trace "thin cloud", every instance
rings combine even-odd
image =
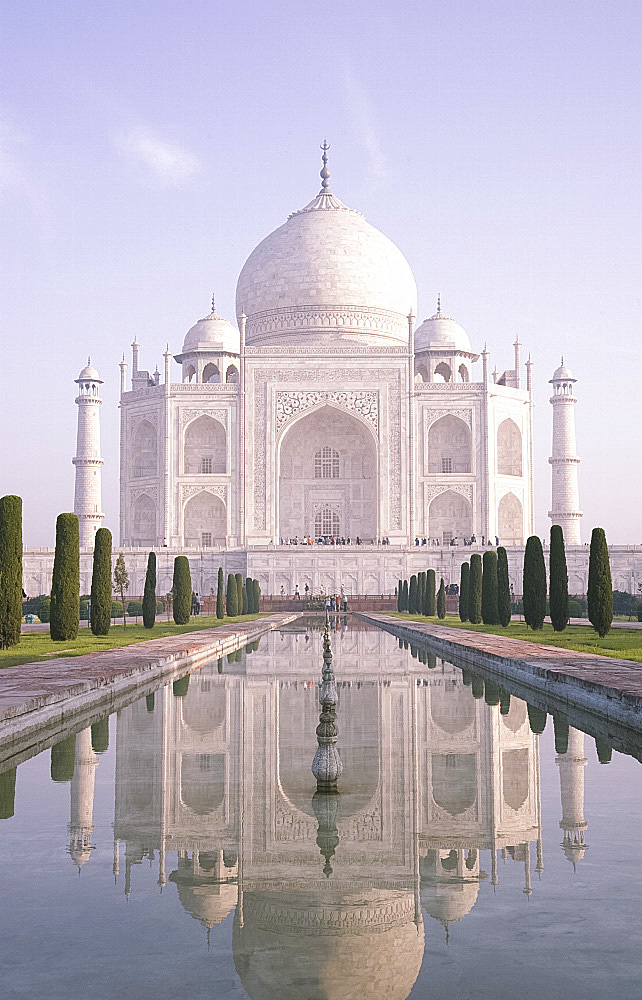
[[[188,150],[176,144],[162,140],[145,129],[134,129],[118,137],[117,145],[121,152],[134,164],[142,167],[157,181],[166,186],[175,186],[183,184],[200,170],[200,163],[197,157]]]
[[[346,107],[352,121],[352,125],[355,133],[365,150],[368,161],[368,170],[371,180],[377,183],[384,181],[388,175],[385,157],[379,141],[377,116],[374,105],[363,86],[353,71],[350,65],[346,64],[344,68],[344,76],[346,96]]]

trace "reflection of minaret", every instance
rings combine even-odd
[[[95,771],[98,759],[92,748],[91,727],[88,727],[76,735],[74,775],[71,784],[71,813],[69,829],[70,837],[70,855],[79,869],[89,858],[92,847],[91,840],[91,832],[93,828],[93,814]]]
[[[566,753],[555,758],[560,770],[560,783],[562,814],[560,826],[564,832],[563,849],[566,856],[574,865],[583,858],[586,847],[584,836],[587,824],[584,818],[584,768],[587,762],[584,752],[584,733],[569,726],[568,749]]]

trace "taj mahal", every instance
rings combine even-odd
[[[509,352],[510,366],[500,371],[492,364],[487,346],[474,345],[465,329],[445,312],[438,297],[430,317],[418,321],[416,280],[400,248],[331,192],[327,143],[323,144],[320,192],[257,245],[241,268],[236,291],[236,325],[212,310],[187,331],[179,354],[164,353],[164,375],[141,368],[141,347],[134,338],[130,379],[124,355],[120,365],[120,547],[128,553],[132,593],[141,592],[147,550],[166,554],[168,579],[174,554],[187,553],[201,593],[211,590],[218,567],[258,577],[263,593],[292,592],[296,584],[360,594],[392,593],[397,579],[424,567],[427,558],[448,583],[455,580],[471,545],[505,544],[515,593],[521,592],[521,561],[525,540],[534,531],[533,366],[516,339]],[[550,379],[553,420],[551,521],[562,525],[569,554],[570,592],[585,593],[587,567],[582,539],[575,432],[575,377],[564,361]],[[94,532],[103,524],[99,417],[101,377],[90,362],[79,374],[75,510],[81,522],[81,576],[90,574]],[[642,552],[631,545],[612,552],[615,585],[629,591],[642,576]],[[53,553],[25,551],[26,593],[47,592]],[[349,540],[350,546],[319,543]]]

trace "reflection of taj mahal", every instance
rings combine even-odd
[[[533,524],[532,405],[530,360],[523,370],[517,341],[510,370],[491,374],[488,351],[476,352],[465,330],[440,309],[416,326],[417,288],[407,260],[391,241],[330,192],[325,152],[321,192],[255,248],[241,270],[236,293],[238,329],[213,310],[188,331],[179,355],[180,379],[172,383],[170,350],[165,355],[164,381],[139,367],[139,345],[134,341],[131,389],[126,385],[126,362],[121,363],[121,545],[188,547],[262,545],[293,537],[347,536],[368,541],[382,536],[404,545],[419,535],[441,540],[499,536],[505,545],[522,545]],[[481,373],[473,367],[482,356]]]
[[[344,766],[336,812],[330,876],[325,878],[321,824],[313,802],[315,783],[310,771],[319,707],[316,681],[320,656],[316,636],[274,635],[239,666],[230,665],[220,677],[215,664],[192,675],[186,695],[177,697],[170,686],[118,712],[116,753],[115,872],[120,873],[124,855],[126,893],[135,891],[135,865],[158,857],[159,885],[174,884],[185,911],[210,930],[234,910],[233,952],[238,974],[251,998],[349,997],[366,994],[388,1000],[408,997],[423,957],[425,914],[449,928],[472,911],[483,880],[498,884],[498,856],[523,868],[523,892],[531,893],[531,854],[536,871],[542,871],[538,737],[531,732],[525,703],[512,697],[508,711],[473,698],[458,669],[437,660],[431,671],[392,648],[390,636],[370,631],[349,631],[336,641],[341,756]],[[565,851],[574,862],[584,853],[583,735],[571,730],[568,753],[559,756]],[[87,803],[72,800],[90,825],[93,787],[84,767],[73,779],[84,782]],[[87,766],[90,756],[80,734],[76,750]],[[73,844],[83,835],[72,809]],[[79,864],[90,856],[86,830]],[[274,677],[275,654],[280,676]]]

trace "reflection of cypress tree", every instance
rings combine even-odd
[[[596,737],[595,740],[596,750],[598,758],[600,764],[607,764],[611,761],[612,755],[612,747],[606,742]]]
[[[109,745],[109,717],[107,716],[91,725],[91,734],[92,746],[95,753],[102,753],[107,752]]]
[[[185,697],[188,692],[190,678],[190,674],[187,674],[182,677],[174,681],[172,686],[173,688],[173,693],[175,697]]]
[[[569,725],[567,719],[563,714],[554,712],[553,717],[555,748],[556,754],[561,755],[567,753],[568,749]]]
[[[408,609],[409,613],[413,614],[417,614],[417,577],[413,574],[410,578],[409,588]]]
[[[146,696],[146,709],[148,713],[153,713],[155,706],[155,693],[151,693]]]
[[[469,582],[470,567],[468,562],[464,561],[461,566],[460,571],[459,615],[462,622],[468,621]]]
[[[507,553],[505,547],[499,546],[497,549],[497,588],[498,620],[500,625],[505,628],[510,624],[512,611],[509,573],[508,568]]]
[[[72,735],[51,747],[51,762],[50,769],[51,779],[56,782],[67,782],[72,780],[74,773],[75,751],[75,735]]]
[[[217,670],[219,675],[223,673],[223,662],[222,658],[218,658],[217,663]]]
[[[510,710],[510,706],[511,700],[510,695],[504,688],[500,688],[500,714],[504,715],[508,715]]]
[[[435,570],[429,569],[427,572],[427,581],[426,585],[427,595],[426,605],[427,609],[426,614],[429,616],[435,616],[436,612],[436,577]]]
[[[15,793],[16,773],[16,768],[13,768],[0,774],[0,819],[8,819],[14,816]]]
[[[480,553],[472,553],[470,561],[469,590],[468,609],[468,620],[473,624],[479,624],[482,620],[481,610],[482,604],[482,561]]]
[[[408,641],[404,639],[403,642],[403,646],[405,650],[407,650],[409,649],[409,645]]]
[[[484,697],[484,680],[477,675],[472,675],[472,681],[471,688],[473,697],[478,700]]]
[[[418,658],[418,650],[416,646],[412,645],[411,645],[410,649],[411,653],[411,656],[416,659]]]
[[[427,664],[430,669],[435,669],[437,664],[436,659],[436,654],[432,653],[433,652],[428,652],[427,657]]]
[[[465,686],[470,686],[472,682],[472,679],[470,671],[464,669],[462,672],[462,681]]]
[[[498,705],[500,701],[500,687],[492,681],[486,680],[485,683],[485,701],[487,705],[492,706]]]
[[[527,704],[527,709],[530,727],[533,734],[538,735],[542,734],[545,730],[547,719],[547,712],[531,704]]]

